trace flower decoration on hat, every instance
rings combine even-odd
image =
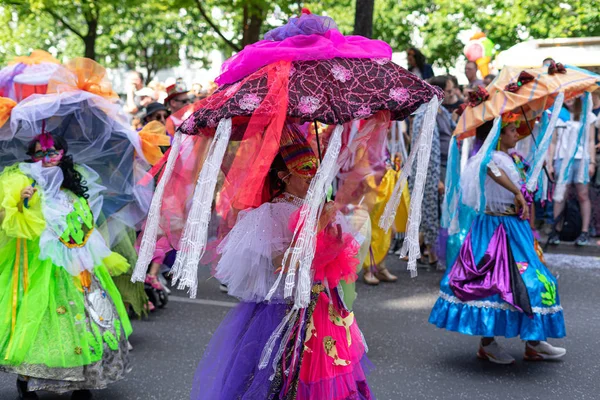
[[[27,65],[34,65],[42,63],[60,64],[60,61],[47,52],[46,51],[37,49],[32,51],[29,56],[18,56],[14,58],[8,63],[9,65],[21,63]]]
[[[74,58],[64,65],[66,69],[58,69],[53,76],[49,79],[47,94],[59,93],[66,91],[80,90],[92,93],[111,101],[118,99],[118,96],[113,90],[110,82],[107,77],[105,68],[93,60],[85,58]]]
[[[501,124],[502,128],[503,128],[511,123],[514,123],[517,127],[517,129],[520,125],[520,115],[511,111],[511,112],[504,113],[502,116],[502,122]]]
[[[467,106],[467,104],[465,103],[463,103],[459,105],[455,111],[458,116],[461,116],[464,112]]]
[[[55,150],[55,145],[54,140],[51,134],[45,130],[45,121],[42,121],[41,133],[34,137],[30,144],[34,143],[39,142],[41,151],[37,151],[31,156],[32,161],[37,162],[41,161],[50,162],[56,162],[61,160],[64,154],[64,150]]]
[[[549,75],[553,75],[557,73],[565,74],[567,73],[566,69],[562,63],[557,63],[553,61],[552,60],[550,64],[548,67],[548,73]]]
[[[469,93],[469,98],[467,104],[467,105],[471,107],[475,107],[488,100],[489,98],[489,94],[484,86],[480,85],[477,88]]]
[[[527,84],[535,79],[535,77],[529,73],[525,71],[522,71],[519,75],[519,76],[516,82],[508,83],[510,84],[506,85],[504,90],[512,93],[516,93],[520,90],[522,86]]]

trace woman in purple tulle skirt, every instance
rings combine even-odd
[[[226,317],[213,336],[195,375],[191,396],[191,400],[251,400],[274,399],[323,400],[374,399],[366,381],[365,368],[368,364],[365,354],[366,347],[352,313],[346,309],[336,288],[341,279],[355,279],[359,245],[343,226],[343,219],[331,202],[327,203],[318,223],[317,245],[313,269],[313,279],[310,305],[305,308],[293,308],[293,300],[284,295],[284,284],[277,286],[276,281],[279,273],[288,269],[282,267],[285,251],[290,247],[299,213],[311,181],[317,171],[317,160],[309,145],[293,128],[288,126],[284,129],[281,149],[272,164],[268,178],[271,190],[266,202],[257,208],[241,212],[233,228],[216,249],[220,256],[215,275],[223,283],[227,285],[229,294],[240,299],[240,303]]]

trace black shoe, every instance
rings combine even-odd
[[[549,237],[548,242],[551,245],[556,246],[554,245],[559,245],[560,243],[559,233],[555,231],[552,231]]]
[[[576,240],[575,243],[575,245],[580,247],[589,245],[589,233],[587,232],[582,232]]]
[[[38,399],[38,395],[34,392],[28,391],[28,382],[24,380],[18,379],[17,380],[17,386],[18,394],[20,399],[27,399],[29,400],[34,399]]]
[[[90,390],[75,390],[77,391],[73,391],[71,396],[71,400],[89,400],[93,398],[92,394]]]

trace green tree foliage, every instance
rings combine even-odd
[[[275,26],[281,25],[292,13],[299,13],[301,3],[290,0],[280,0],[276,1],[268,0],[176,0],[177,5],[188,10],[194,8],[198,11],[202,21],[206,22],[210,28],[207,33],[220,40],[222,48],[229,52],[241,50],[245,46],[260,40],[264,33]]]
[[[208,28],[207,23],[198,22],[197,12],[189,12],[184,9],[173,8],[164,3],[148,2],[126,11],[121,10],[114,18],[114,23],[110,23],[110,29],[103,37],[100,48],[106,65],[114,67],[125,66],[129,69],[144,68],[146,73],[148,83],[159,70],[180,65],[183,56],[188,60],[204,62],[205,50],[211,49],[214,44],[211,36],[203,34]]]
[[[42,14],[38,15],[31,13],[21,15],[14,10],[8,7],[4,7],[0,5],[0,65],[4,65],[15,56],[25,55],[36,49],[53,49],[60,57],[64,56],[69,57],[83,55],[83,45],[79,38],[74,38],[66,31],[61,29],[57,31],[55,22],[51,16]]]
[[[585,0],[562,0],[558,2],[547,2],[539,0],[407,0],[402,2],[392,1],[384,1],[387,5],[384,14],[379,13],[375,18],[381,18],[381,24],[376,23],[375,27],[379,26],[383,29],[376,32],[376,36],[391,43],[399,51],[403,43],[394,43],[395,37],[399,35],[404,41],[409,37],[414,39],[414,29],[418,30],[424,44],[423,49],[431,61],[440,66],[447,67],[453,65],[462,52],[463,42],[458,38],[461,32],[475,28],[483,31],[497,46],[498,50],[504,50],[521,41],[532,38],[581,37],[600,36],[600,9],[592,2]],[[399,28],[399,26],[408,27],[408,32]],[[407,46],[412,41],[408,41],[403,45]]]
[[[84,49],[84,56],[92,59],[96,59],[96,46],[98,37],[103,34],[102,20],[113,11],[119,3],[115,0],[106,0],[99,2],[92,0],[2,0],[0,6],[7,9],[16,15],[21,24],[29,24],[25,28],[36,29],[28,23],[33,19],[52,19],[53,31],[60,31],[61,35],[66,34],[73,35],[82,41]]]
[[[212,48],[211,35],[205,35],[208,25],[202,22],[197,11],[193,8],[189,12],[168,1],[138,2],[134,0],[75,0],[0,0],[0,22],[4,22],[0,28],[0,47],[3,51],[0,60],[5,62],[16,55],[28,54],[34,49],[51,49],[61,57],[85,56],[112,67],[145,68],[149,81],[158,70],[180,65],[183,56],[191,60],[202,60],[203,52]]]
[[[131,0],[0,0],[0,62],[15,54],[25,54],[34,48],[53,48],[62,56],[86,55],[113,66],[144,67],[152,71],[180,64],[181,55],[191,58],[216,47],[228,55],[260,39],[265,32],[284,23],[291,16],[300,12],[301,7],[307,7],[314,13],[333,17],[344,34],[353,34],[357,0],[323,0],[319,1],[269,0],[151,0],[142,2]],[[443,67],[450,67],[462,53],[461,31],[480,29],[502,50],[529,38],[600,36],[600,12],[595,2],[587,0],[562,0],[555,2],[536,0],[375,0],[373,16],[373,37],[387,41],[396,52],[423,41],[422,49],[431,62]]]

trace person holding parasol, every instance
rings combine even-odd
[[[433,121],[443,93],[391,62],[391,49],[386,43],[357,36],[342,36],[331,18],[313,15],[306,11],[265,35],[265,39],[244,49],[224,64],[217,92],[194,105],[194,112],[177,130],[152,203],[140,248],[140,256],[133,278],[142,281],[148,261],[175,247],[177,251],[172,280],[196,296],[197,269],[207,247],[207,230],[213,208],[221,219],[215,276],[228,287],[228,293],[242,300],[216,331],[196,372],[191,396],[192,400],[245,398],[260,399],[370,399],[374,396],[366,381],[366,347],[353,313],[345,306],[340,281],[355,281],[360,245],[339,211],[346,205],[333,201],[326,202],[327,192],[339,170],[374,134],[385,139],[390,120],[404,119],[422,105]],[[433,126],[425,122],[420,142],[409,162],[418,162],[420,172],[426,167]],[[334,127],[325,144],[315,129],[316,152],[310,147],[305,125],[317,122]],[[418,254],[418,232],[413,229],[407,249],[415,267]],[[418,228],[419,211],[418,202],[412,204],[412,217]],[[408,172],[394,193],[399,203]],[[392,225],[397,203],[384,217]],[[357,129],[351,129],[355,120],[368,121]],[[423,173],[414,185],[422,188]]]

